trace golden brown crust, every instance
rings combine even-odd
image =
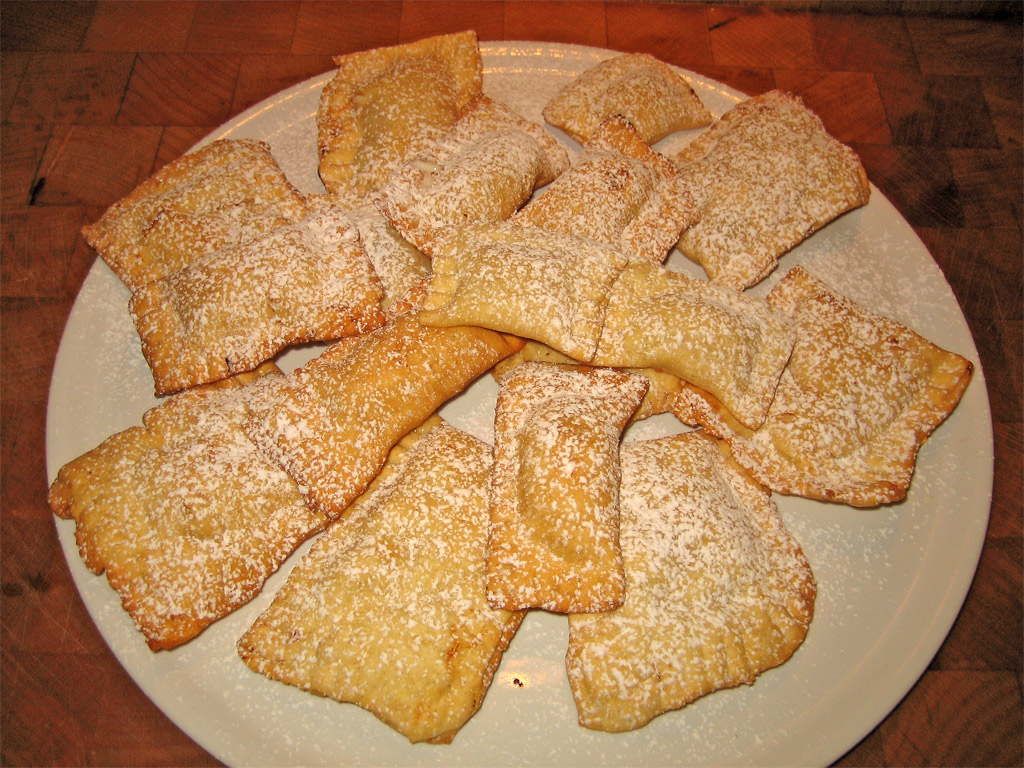
[[[294,483],[247,439],[241,427],[247,408],[270,396],[284,380],[275,366],[268,364],[256,371],[176,395],[145,414],[144,424],[113,435],[97,447],[63,466],[50,488],[49,504],[57,516],[75,519],[76,537],[84,564],[94,573],[104,572],[152,650],[172,648],[192,638],[210,624],[249,601],[296,546],[325,525],[327,519],[306,507]]]
[[[820,119],[796,96],[773,90],[738,104],[675,157],[700,209],[700,220],[684,232],[677,245],[682,253],[703,267],[712,281],[742,290],[760,281],[776,268],[780,256],[840,214],[868,203],[871,188],[857,154],[828,134]]]
[[[751,682],[761,673],[788,660],[804,640],[813,615],[816,592],[813,575],[799,546],[786,529],[767,492],[730,460],[713,439],[698,431],[623,446],[620,537],[626,576],[626,600],[621,608],[603,614],[571,615],[566,667],[581,726],[615,732],[637,729],[664,712],[677,709],[712,691]]]
[[[663,62],[648,54],[622,54],[593,66],[566,86],[544,107],[544,119],[582,144],[590,139],[604,120],[613,115],[621,115],[635,126],[646,143],[653,143],[675,131],[706,126],[712,121],[712,116],[682,75]]]
[[[269,145],[257,140],[225,139],[211,143],[168,164],[120,200],[112,205],[97,222],[83,227],[83,236],[130,290],[170,274],[223,247],[243,244],[275,227],[300,220],[306,212],[303,196],[290,184],[272,156]]]
[[[409,153],[426,147],[454,123],[461,109],[481,91],[482,69],[475,31],[425,38],[412,43],[358,52],[334,58],[339,69],[323,89],[317,116],[320,177],[329,192],[348,190],[364,193],[380,188],[391,173]]]
[[[495,458],[490,491],[490,523],[487,564],[487,598],[491,606],[509,609],[541,608],[566,613],[602,611],[618,607],[624,596],[624,581],[618,543],[619,440],[623,429],[648,389],[646,379],[628,373],[580,365],[524,363],[502,380],[495,415]]]
[[[285,347],[303,342],[331,340],[372,330],[385,321],[380,304],[383,292],[353,225],[336,212],[324,211],[295,224],[279,227],[245,245],[220,249],[200,262],[137,288],[130,301],[130,311],[141,339],[143,352],[154,376],[158,396],[254,368]]]
[[[940,348],[895,321],[867,311],[838,294],[801,267],[794,267],[770,293],[769,302],[794,320],[797,338],[793,354],[780,380],[777,394],[763,426],[753,431],[731,420],[713,397],[694,389],[679,394],[674,410],[685,423],[699,423],[729,442],[734,458],[773,491],[859,506],[873,506],[903,499],[913,474],[918,449],[930,433],[952,412],[970,381],[973,365],[964,358]]]
[[[435,420],[398,444],[373,488],[354,502],[351,514],[328,530],[295,568],[269,608],[237,644],[242,659],[257,672],[309,691],[364,707],[413,742],[447,743],[479,708],[501,658],[522,619],[522,613],[491,609],[484,598],[484,563],[487,529],[487,485],[491,459],[487,444]]]

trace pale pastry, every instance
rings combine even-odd
[[[903,500],[913,475],[918,448],[957,405],[970,380],[974,366],[965,358],[936,346],[898,322],[868,311],[835,292],[802,267],[794,267],[770,292],[768,302],[793,320],[797,340],[764,425],[754,431],[737,423],[706,393],[683,391],[677,399],[674,411],[686,423],[702,425],[728,441],[736,460],[773,491],[865,507]]]
[[[174,160],[113,205],[94,224],[83,226],[82,235],[130,290],[173,273],[223,247],[242,244],[278,226],[297,221],[307,214],[303,195],[287,180],[264,141],[224,139],[216,141]]]
[[[870,195],[869,181],[856,153],[830,135],[818,117],[797,97],[775,90],[739,103],[675,157],[691,188],[701,219],[683,233],[677,245],[682,253],[703,267],[712,281],[742,290],[760,281],[776,268],[780,256],[842,213],[866,204]]]
[[[410,43],[357,52],[335,57],[337,71],[323,88],[316,119],[320,177],[328,192],[348,190],[364,193],[380,188],[409,153],[424,149],[445,132],[455,121],[461,109],[482,90],[482,69],[476,32],[463,32],[426,38]]]
[[[544,128],[521,117],[509,108],[481,94],[464,108],[453,127],[423,151],[411,153],[384,185],[378,205],[388,219],[412,244],[429,254],[428,243],[442,228],[473,223],[499,222],[507,219],[525,203],[536,188],[549,183],[570,165],[567,152]]]
[[[266,676],[317,694],[363,707],[413,742],[448,743],[481,705],[502,655],[519,626],[523,614],[490,608],[484,596],[484,563],[488,521],[487,488],[491,459],[488,445],[445,424],[429,423],[399,443],[373,487],[355,502],[348,516],[331,527],[298,563],[272,603],[237,644],[240,655],[250,667]]]
[[[56,516],[75,519],[77,543],[86,568],[97,574],[104,572],[151,649],[169,649],[187,641],[213,622],[248,602],[298,544],[324,527],[326,518],[307,507],[292,480],[249,441],[241,427],[247,408],[272,395],[284,380],[277,368],[269,363],[256,371],[175,395],[146,413],[142,424],[113,435],[96,448],[62,466],[49,491],[49,503]]]
[[[382,467],[389,451],[401,438],[498,361],[521,348],[522,341],[480,327],[432,328],[418,323],[411,314],[399,315],[372,333],[339,342],[289,375],[288,384],[273,407],[246,420],[246,429],[251,438],[294,479],[309,504],[331,519],[340,516],[355,497],[362,493]]]
[[[489,495],[490,525],[487,552],[487,598],[490,605],[511,610],[539,608],[566,613],[605,611],[621,605],[625,586],[618,540],[619,516],[619,445],[622,431],[643,398],[648,386],[645,378],[611,369],[541,363],[523,363],[501,381],[495,413],[494,462]]]
[[[158,396],[251,369],[289,345],[312,341],[327,341],[372,330],[383,323],[382,289],[354,228],[342,215],[324,210],[294,224],[278,227],[244,245],[224,248],[179,271],[139,287],[132,296],[129,309],[141,339],[144,356],[153,372]]]
[[[790,319],[763,300],[670,270],[662,265],[636,262],[627,266],[618,277],[608,298],[608,308],[597,351],[591,361],[595,365],[656,368],[713,393],[739,422],[756,427],[765,419],[781,374],[792,349],[794,337]]]
[[[626,578],[626,598],[621,608],[603,613],[570,615],[566,669],[580,725],[597,730],[619,732],[639,728],[662,713],[679,708],[712,691],[753,682],[761,673],[790,659],[804,639],[813,616],[816,588],[811,570],[798,544],[785,528],[769,494],[730,459],[713,438],[695,431],[650,441],[626,443],[621,450],[620,539]]]
[[[548,123],[562,130],[581,144],[590,139],[604,120],[613,115],[621,115],[636,127],[645,143],[653,143],[678,130],[699,128],[710,124],[713,117],[682,75],[667,64],[648,54],[632,53],[619,55],[601,62],[583,73],[567,85],[544,107],[543,116]]]
[[[632,260],[663,262],[685,228],[696,222],[697,214],[688,186],[674,163],[648,146],[633,126],[620,116],[612,116],[603,122],[570,167],[511,219],[518,225],[586,236],[618,248]]]
[[[476,325],[537,340],[583,363],[593,357],[602,328],[610,289],[628,259],[616,249],[587,238],[520,227],[503,221],[497,224],[471,225],[447,231],[435,240],[427,296],[418,318],[428,326]]]

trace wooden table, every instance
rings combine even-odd
[[[995,481],[990,526],[975,581],[957,623],[922,678],[891,715],[840,761],[841,765],[1020,765],[1022,761],[1022,230],[1021,7],[1018,3],[860,2],[737,3],[459,2],[14,2],[2,2],[2,508],[2,760],[5,765],[215,764],[213,759],[168,721],[134,684],[102,642],[72,583],[46,502],[44,427],[48,386],[64,323],[95,255],[78,234],[81,226],[219,124],[272,93],[331,67],[331,55],[466,28],[476,29],[482,40],[531,39],[645,51],[755,95],[776,86],[800,94],[836,136],[859,151],[871,179],[895,205],[931,250],[963,308],[980,352],[995,423]]]

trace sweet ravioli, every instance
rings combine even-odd
[[[303,342],[331,340],[372,330],[383,323],[382,289],[354,228],[339,212],[326,209],[297,223],[278,227],[244,245],[224,248],[179,271],[141,286],[132,296],[129,309],[141,339],[143,353],[154,375],[157,394],[165,394],[255,368],[285,347]]]
[[[752,682],[759,674],[788,660],[804,640],[813,615],[816,588],[811,570],[798,544],[786,530],[768,492],[728,458],[713,438],[696,431],[651,441],[628,443],[622,447],[620,541],[626,579],[626,597],[622,607],[609,612],[570,615],[566,669],[581,726],[616,733],[639,728],[664,712],[677,709],[712,691]]]
[[[712,281],[742,290],[760,281],[777,267],[778,257],[842,213],[866,204],[871,194],[867,176],[855,152],[829,135],[820,119],[796,96],[776,90],[742,101],[676,156],[700,212],[700,220],[684,232],[677,245],[682,253],[703,267]]]
[[[649,147],[633,126],[620,116],[614,116],[604,121],[569,168],[513,217],[512,221],[522,226],[585,236],[616,247],[632,260],[663,262],[684,229],[696,222],[697,212],[688,188],[675,164]]]
[[[104,572],[152,650],[172,648],[192,638],[209,625],[249,601],[297,545],[324,527],[326,518],[307,507],[293,481],[250,442],[241,427],[248,409],[271,397],[285,379],[271,363],[255,371],[176,395],[144,414],[143,425],[113,435],[96,448],[62,466],[49,491],[49,503],[56,516],[75,519],[77,543],[85,566],[94,573]]]
[[[957,405],[971,378],[973,364],[959,355],[943,350],[894,320],[873,314],[837,293],[802,267],[794,267],[771,291],[767,302],[793,320],[797,340],[764,424],[754,431],[735,422],[714,398],[690,389],[679,394],[674,411],[684,422],[701,425],[728,441],[736,460],[772,490],[863,507],[898,501],[904,498],[912,476],[919,447]]]
[[[430,422],[399,443],[371,489],[354,504],[350,514],[329,529],[300,561],[267,610],[238,643],[239,654],[251,668],[267,676],[315,693],[365,708],[413,742],[448,743],[479,708],[501,658],[522,620],[522,613],[491,609],[484,596],[484,568],[488,521],[487,492],[491,458],[488,445],[443,423]]]
[[[620,114],[636,127],[644,142],[653,143],[675,131],[702,127],[711,123],[713,117],[683,77],[667,64],[647,54],[634,53],[615,56],[600,63],[586,71],[562,89],[544,108],[543,116],[548,123],[564,131],[581,144],[586,143],[605,119]]]
[[[524,363],[502,380],[496,405],[494,461],[490,492],[490,529],[487,553],[487,599],[492,606],[510,609],[539,608],[567,613],[601,611],[618,607],[624,598],[624,580],[618,542],[619,514],[619,446],[621,433],[643,398],[648,386],[645,378],[613,370],[576,365]]]
[[[488,223],[506,220],[525,203],[536,188],[549,183],[569,165],[568,152],[540,126],[524,119],[507,107],[481,94],[463,110],[453,127],[424,151],[413,153],[391,176],[382,190],[379,207],[393,225],[409,241],[429,254],[428,243],[443,228],[477,222]]]
[[[424,324],[438,326],[474,325],[537,340],[584,363],[593,357],[603,326],[609,291],[628,259],[615,249],[590,239],[502,223],[458,227],[439,236],[433,246],[433,273],[429,280],[427,296],[418,317]]]
[[[472,30],[453,34],[427,38],[412,43],[363,51],[336,57],[337,71],[323,89],[317,114],[319,175],[328,191],[370,192],[383,186],[392,172],[411,153],[425,149],[453,125],[462,109],[481,92],[482,70],[476,34]]]
[[[306,215],[305,198],[286,178],[273,157],[269,145],[262,141],[225,139],[211,143],[168,164],[126,196],[111,206],[96,223],[83,227],[83,236],[115,273],[131,290],[175,272],[224,247],[241,245],[278,226],[298,221]]]
[[[627,266],[617,278],[608,299],[608,308],[593,365],[658,369],[713,393],[737,420],[756,428],[763,421],[775,394],[775,389],[793,347],[794,337],[790,319],[761,299],[748,296],[729,288],[694,279],[657,264],[635,262]]]

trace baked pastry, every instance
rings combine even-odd
[[[434,326],[475,325],[536,340],[585,363],[594,355],[604,320],[609,291],[627,260],[618,250],[586,238],[517,226],[507,222],[492,224],[475,224],[450,230],[437,237],[432,245],[432,273],[423,307],[417,317],[425,324]]]
[[[739,422],[755,427],[764,420],[781,374],[795,342],[789,319],[762,300],[728,288],[688,277],[657,264],[635,262],[623,269],[609,294],[608,307],[597,350],[591,361],[594,365],[652,368],[661,370],[713,393]]]
[[[347,190],[364,193],[380,188],[405,157],[430,145],[454,123],[461,109],[482,90],[482,69],[476,32],[463,32],[426,38],[411,43],[362,51],[335,57],[336,73],[324,86],[317,114],[319,176],[329,192]]]
[[[710,124],[713,117],[681,74],[665,63],[648,54],[632,53],[619,55],[601,62],[583,73],[563,88],[544,108],[543,116],[548,123],[562,130],[581,144],[586,143],[605,119],[613,115],[621,115],[634,125],[646,143],[653,143],[678,130],[698,128]]]
[[[372,488],[353,505],[351,514],[331,527],[298,563],[270,606],[240,640],[237,649],[247,665],[266,676],[336,700],[359,704],[413,742],[448,743],[480,706],[500,660],[522,618],[522,613],[491,609],[484,598],[484,563],[487,529],[487,488],[491,459],[488,445],[443,423],[427,426],[400,442]]]
[[[871,189],[857,153],[830,136],[819,118],[796,96],[773,90],[740,103],[685,148],[675,158],[691,188],[701,219],[683,233],[677,245],[682,253],[703,267],[712,281],[742,290],[760,281],[776,268],[780,256],[842,213],[868,203]]]
[[[512,221],[522,226],[585,236],[616,247],[632,260],[663,262],[683,231],[697,220],[697,212],[688,188],[675,164],[649,147],[630,123],[617,114],[605,120],[574,161],[570,168],[512,217]]]
[[[713,439],[699,431],[649,441],[626,443],[621,450],[620,541],[626,577],[626,600],[619,609],[603,613],[570,615],[566,669],[580,725],[593,729],[618,732],[639,728],[662,713],[679,708],[712,691],[754,681],[763,672],[788,660],[804,639],[813,615],[816,588],[811,570],[796,540],[788,533],[768,493],[735,464]]]
[[[108,209],[98,221],[82,228],[83,236],[120,279],[132,290],[183,268],[224,247],[243,244],[276,227],[299,220],[307,214],[303,196],[285,177],[266,142],[243,139],[225,139],[213,142],[171,162]]]
[[[895,320],[873,314],[837,293],[802,267],[793,267],[769,294],[768,303],[791,318],[796,330],[796,342],[764,424],[755,431],[735,422],[714,398],[694,390],[684,390],[677,398],[674,411],[685,423],[700,424],[729,443],[735,459],[773,491],[865,507],[903,500],[910,483],[919,447],[957,405],[971,378],[973,367],[967,359],[936,346]]]
[[[619,444],[622,431],[648,390],[645,378],[607,368],[524,362],[501,381],[495,413],[494,462],[489,496],[490,524],[487,552],[487,600],[492,607],[510,609],[542,608],[563,613],[603,611],[620,606],[624,596],[624,580],[618,542],[619,494]]]
[[[425,421],[436,409],[504,357],[518,350],[523,342],[486,329],[470,327],[433,328],[419,324],[411,314],[399,315],[372,333],[339,342],[289,375],[288,383],[271,409],[250,415],[245,429],[255,443],[296,481],[308,503],[330,519],[338,518],[382,468],[389,451],[405,434]]]
[[[250,442],[241,427],[247,408],[272,395],[285,379],[270,362],[257,370],[175,395],[144,414],[143,424],[113,435],[96,448],[65,464],[50,487],[48,501],[55,515],[74,520],[76,537],[84,565],[95,574],[104,572],[151,649],[169,649],[189,640],[209,625],[249,601],[298,544],[324,527],[326,518],[306,506],[293,481]]]
[[[325,210],[294,224],[279,227],[244,245],[224,248],[177,272],[139,287],[131,298],[129,309],[139,334],[145,358],[153,372],[158,396],[252,369],[287,346],[303,342],[331,340],[372,330],[384,322],[380,304],[383,292],[354,227],[338,212]]]
[[[525,203],[536,188],[549,183],[570,165],[567,151],[543,127],[524,119],[507,107],[481,94],[466,106],[451,129],[423,151],[411,153],[392,174],[382,190],[378,207],[405,238],[429,255],[428,243],[442,228],[480,222],[494,222],[506,220]]]

